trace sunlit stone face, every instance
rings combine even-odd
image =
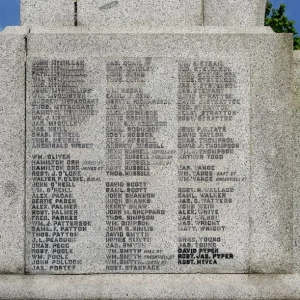
[[[266,0],[204,0],[204,25],[209,26],[264,26],[264,19],[266,3]]]

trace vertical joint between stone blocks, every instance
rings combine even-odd
[[[26,247],[27,249],[26,243],[27,239],[26,238],[26,212],[27,214],[26,207],[26,190],[27,178],[26,174],[27,166],[27,159],[26,161],[27,153],[27,144],[25,139],[24,156],[24,207],[24,257],[24,274],[26,274],[27,273],[26,268]],[[25,67],[24,78],[24,100],[25,104],[24,117],[24,127],[25,138],[27,135],[27,69],[28,63],[27,65],[28,49],[28,34],[30,33],[30,29],[29,32],[26,34],[24,38],[25,56],[24,69]]]
[[[253,104],[251,100],[250,101],[250,107],[249,126],[250,134],[249,138],[250,164],[250,175],[249,182],[250,180],[249,200],[249,214],[248,218],[249,222],[249,251],[248,253],[249,257],[248,264],[249,262],[248,269],[248,274],[254,273],[252,271],[252,260],[253,262],[252,253],[252,236],[253,228],[252,224],[253,204],[251,200],[252,198],[253,190],[253,186],[252,184],[253,180],[252,175],[253,177],[253,162],[251,158],[253,157],[253,135],[252,137],[253,131]],[[252,91],[253,73],[252,59],[250,59],[250,99],[252,99]]]
[[[74,0],[74,26],[78,26],[78,4],[77,0]]]
[[[205,8],[204,1],[201,1],[201,8],[202,16],[201,14],[202,20],[202,26],[205,26],[205,14],[204,10]]]

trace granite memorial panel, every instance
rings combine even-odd
[[[300,266],[299,141],[299,53],[292,51],[292,34],[277,34],[263,25],[266,0],[213,0],[93,1],[89,0],[53,1],[22,0],[22,27],[6,29],[0,36],[0,150],[0,299],[261,299],[284,300],[299,299]]]
[[[210,35],[209,42],[205,34],[176,36],[173,32],[160,36],[146,30],[136,34],[83,33],[78,39],[78,34],[58,37],[54,30],[46,31],[37,27],[29,36],[29,64],[27,70],[28,87],[27,126],[28,130],[27,175],[28,180],[27,199],[27,272],[32,273],[189,273],[246,273],[252,269],[267,274],[277,268],[285,272],[290,269],[292,232],[290,200],[285,184],[278,193],[272,193],[273,185],[261,195],[265,188],[259,184],[260,174],[265,174],[277,184],[286,174],[276,172],[282,168],[282,164],[264,165],[262,150],[274,151],[274,140],[283,139],[288,143],[288,127],[281,131],[276,130],[276,123],[281,117],[274,104],[274,95],[269,96],[267,86],[249,80],[254,67],[257,76],[266,71],[268,59],[272,60],[286,51],[286,41],[266,32],[259,50],[267,52],[263,61],[249,46],[256,36]],[[269,112],[274,120],[272,129],[264,128],[264,141],[258,139],[257,125],[251,119],[265,109],[270,100],[273,106]],[[260,234],[265,230],[271,230],[269,223],[276,216],[274,227],[279,222],[277,231],[269,238]],[[277,51],[268,55],[268,47],[275,42],[280,42]],[[277,72],[288,72],[290,65],[285,62]],[[282,100],[283,94],[276,88],[276,102]],[[285,161],[283,148],[276,153]],[[258,93],[265,98],[265,104],[258,100]],[[275,139],[267,140],[270,129]],[[57,50],[68,49],[69,43],[75,47],[64,52]],[[35,51],[37,42],[43,52]],[[217,45],[213,52],[207,52],[213,45]],[[288,77],[282,86],[288,85]],[[187,38],[191,43],[186,47]],[[279,241],[274,245],[274,237]]]
[[[162,272],[245,272],[248,267],[249,222],[248,218],[249,194],[249,67],[245,60],[237,64],[227,58],[215,60],[207,59],[175,59],[151,57],[127,58],[104,59],[33,59],[28,69],[30,100],[28,126],[31,138],[28,142],[28,166],[31,190],[28,194],[28,216],[31,221],[29,234],[29,271],[111,272],[130,272],[139,271]]]

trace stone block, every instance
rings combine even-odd
[[[21,0],[21,24],[29,26],[35,25],[46,26],[74,26],[74,1],[70,0],[42,0],[44,1],[36,0]]]
[[[293,172],[294,176],[293,180],[294,184],[294,242],[295,250],[294,254],[295,258],[295,268],[296,272],[300,273],[300,183],[299,185],[300,179],[300,51],[294,51],[294,100],[293,104],[294,114],[294,157]]]
[[[266,0],[204,0],[204,26],[264,26],[265,11],[266,5]]]
[[[249,29],[243,34],[232,34],[231,29],[185,28],[121,30],[99,28],[92,29],[79,28],[59,29],[33,28],[28,38],[27,85],[28,89],[27,122],[27,237],[26,264],[27,272],[33,274],[137,273],[286,273],[291,271],[292,251],[292,194],[289,156],[291,129],[289,125],[291,102],[292,37],[288,34],[276,35],[267,29]]]
[[[254,67],[252,74],[251,93],[251,105],[252,109],[251,130],[251,171],[252,175],[251,184],[252,212],[250,216],[252,256],[250,266],[250,272],[259,273],[269,272],[278,273],[292,272],[292,245],[291,241],[292,233],[292,170],[292,157],[291,153],[292,145],[292,96],[291,92],[293,63],[292,58],[292,36],[288,34],[274,34],[269,36],[258,36],[253,43],[253,49],[259,44],[264,45],[257,50],[258,55],[252,55],[252,63]],[[260,68],[262,63],[267,68]],[[281,59],[282,54],[286,59]]]
[[[112,27],[118,26],[122,27],[126,26],[184,26],[201,25],[203,24],[202,15],[202,0],[187,0],[183,1],[179,0],[154,0],[150,1],[146,0],[117,0],[119,1],[101,0],[96,1],[90,0],[82,0],[78,2],[78,25],[85,25],[96,26],[98,25]]]
[[[0,273],[15,274],[24,272],[24,255],[25,211],[24,207],[25,199],[25,180],[24,176],[25,160],[25,72],[25,36],[26,32],[23,28],[17,29],[7,28],[0,35],[0,91],[0,149],[1,153],[0,160],[0,235]]]
[[[92,275],[38,276],[0,276],[0,299],[7,299],[42,300],[54,299],[61,300],[70,299],[92,300],[105,299],[110,299],[114,300],[121,299],[139,300],[160,299],[175,299],[179,300],[194,299],[205,300],[209,299],[216,300],[224,299],[229,300],[236,299],[255,300],[259,299],[274,300],[299,300],[300,287],[299,289],[300,275],[278,275],[274,274],[262,275],[256,274],[252,275],[240,274],[129,274],[125,275],[119,274]]]

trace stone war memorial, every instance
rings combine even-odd
[[[62,299],[98,300],[107,299],[209,299],[249,299],[292,300],[300,297],[300,53],[293,50],[293,34],[279,34],[264,25],[266,0],[21,0],[21,27],[6,27],[0,36],[0,299]]]

